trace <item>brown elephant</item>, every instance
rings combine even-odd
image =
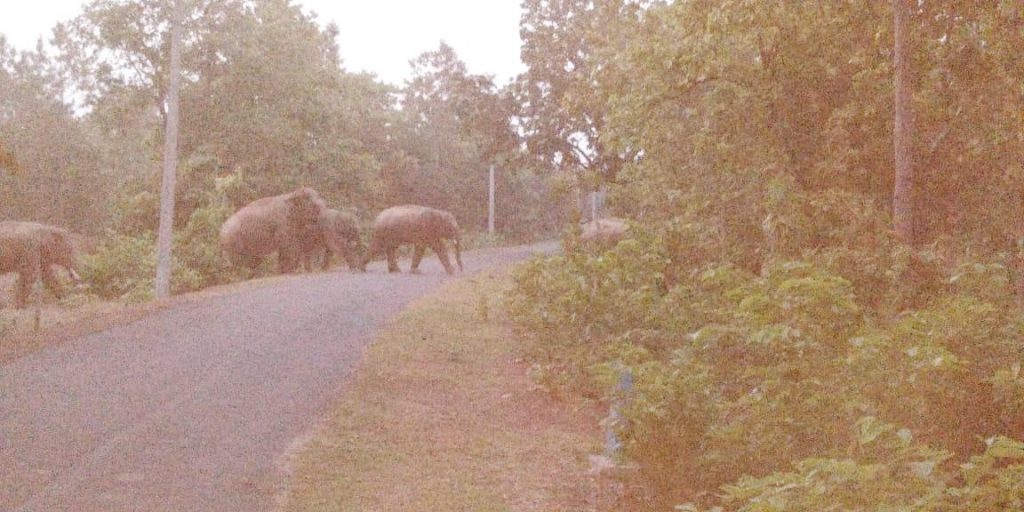
[[[239,209],[222,225],[219,236],[220,247],[231,264],[255,270],[265,257],[273,253],[278,254],[278,268],[281,273],[295,272],[302,255],[302,239],[318,221],[326,209],[324,201],[313,188],[303,187],[289,193],[258,199]]]
[[[380,213],[373,224],[370,245],[364,261],[364,265],[382,253],[386,254],[389,272],[399,272],[395,253],[400,245],[414,245],[411,272],[418,272],[418,268],[427,246],[436,253],[448,274],[452,275],[453,271],[444,242],[445,239],[452,240],[456,259],[460,270],[463,270],[458,226],[454,215],[447,211],[416,205],[405,205],[388,208]]]
[[[580,240],[585,247],[596,248],[610,248],[626,237],[628,231],[630,227],[626,220],[615,217],[608,217],[584,223]]]
[[[40,277],[44,284],[58,299],[64,297],[64,291],[51,266],[56,265],[63,267],[74,281],[79,280],[76,270],[76,253],[70,234],[64,229],[34,222],[4,221],[0,223],[0,274],[15,272],[19,273],[15,296],[15,307],[20,309],[25,307],[33,285]]]
[[[314,257],[322,256],[323,260],[322,269],[327,271],[330,267],[332,255],[337,254],[344,258],[350,269],[365,270],[361,257],[361,249],[362,243],[356,217],[349,213],[328,208],[320,217],[317,223],[310,228],[302,240],[303,265],[306,271],[312,270]]]

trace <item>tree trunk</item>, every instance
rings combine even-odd
[[[913,246],[915,241],[914,232],[914,193],[915,185],[913,143],[913,134],[914,114],[912,106],[912,72],[909,59],[908,36],[910,9],[909,0],[893,0],[894,20],[894,67],[895,113],[893,136],[895,155],[895,183],[893,199],[893,221],[897,238],[906,245]]]
[[[173,10],[171,23],[172,31],[171,39],[170,72],[168,91],[168,113],[166,122],[163,172],[157,255],[157,267],[155,287],[156,298],[168,297],[170,293],[170,285],[172,253],[174,204],[176,180],[178,125],[179,109],[181,25],[183,0],[175,0]]]

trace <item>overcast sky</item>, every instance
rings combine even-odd
[[[499,86],[523,70],[519,55],[520,42],[518,31],[520,12],[520,0],[292,0],[309,11],[317,12],[320,24],[335,22],[340,30],[338,42],[345,67],[352,71],[370,71],[385,81],[400,84],[409,77],[409,61],[424,52],[437,49],[441,40],[453,47],[472,73],[494,75]],[[59,21],[68,20],[80,13],[84,0],[46,0],[28,1],[0,0],[0,30],[14,46],[23,49],[33,48],[39,36],[49,40],[51,28]]]

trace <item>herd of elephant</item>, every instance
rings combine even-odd
[[[294,272],[301,263],[309,269],[313,257],[323,253],[325,270],[329,265],[332,253],[342,256],[351,269],[364,270],[370,260],[385,253],[389,272],[398,272],[397,249],[403,245],[412,245],[414,249],[411,271],[416,273],[426,249],[430,248],[437,254],[447,273],[454,273],[445,244],[446,239],[452,242],[458,267],[462,270],[459,230],[455,217],[448,211],[417,205],[395,206],[382,211],[373,222],[369,248],[363,251],[357,219],[353,215],[326,207],[324,201],[314,189],[304,187],[289,193],[259,199],[239,209],[222,226],[219,239],[221,250],[233,265],[255,269],[268,255],[277,254],[279,272],[284,273]]]
[[[225,221],[219,233],[219,242],[223,255],[230,264],[255,270],[269,255],[276,254],[280,273],[295,272],[300,265],[311,271],[314,258],[321,257],[324,270],[329,268],[332,254],[342,256],[350,268],[363,271],[373,258],[386,255],[388,272],[398,272],[397,249],[405,244],[413,246],[411,272],[416,272],[428,247],[436,253],[447,273],[454,273],[444,241],[451,241],[459,269],[463,270],[458,223],[450,212],[418,205],[395,206],[381,211],[373,223],[369,247],[364,250],[357,220],[352,214],[329,208],[315,189],[303,187],[291,192],[259,199],[241,208]],[[72,279],[77,281],[75,236],[61,228],[33,222],[3,221],[0,225],[0,274],[18,272],[14,304],[16,308],[25,308],[33,285],[41,278],[45,286],[58,298],[63,297],[63,290],[53,271],[54,266],[63,267]]]

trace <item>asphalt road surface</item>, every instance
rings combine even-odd
[[[341,272],[298,275],[273,283],[200,300],[154,314],[137,321],[42,350],[0,366],[0,511],[257,511],[270,509],[283,478],[280,461],[291,442],[316,424],[381,325],[415,299],[436,289],[449,279],[434,256],[426,258],[418,275],[385,273],[383,264],[377,261],[366,274]],[[527,258],[531,253],[554,250],[554,244],[465,253],[466,275]]]

